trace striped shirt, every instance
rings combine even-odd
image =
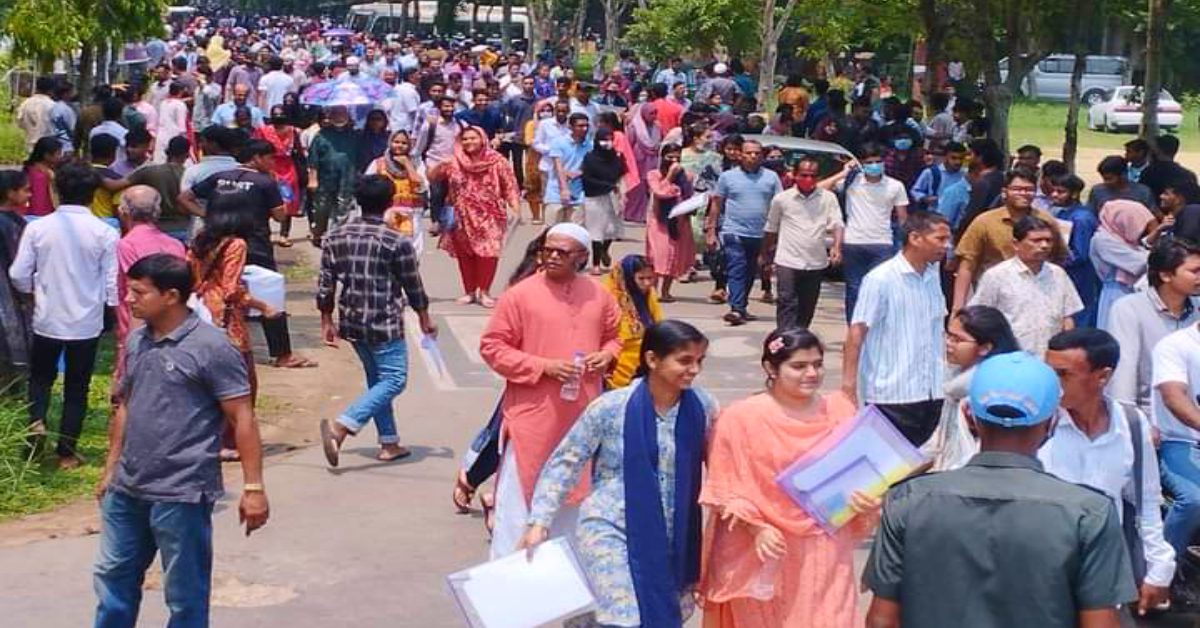
[[[866,403],[910,403],[942,398],[944,373],[944,340],[943,319],[947,314],[937,264],[930,264],[923,274],[916,271],[901,253],[876,267],[864,278],[851,324],[863,324],[868,328],[862,348],[857,378],[859,399]]]

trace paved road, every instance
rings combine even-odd
[[[449,377],[439,377],[420,359],[412,359],[410,390],[396,402],[402,438],[415,454],[405,461],[383,465],[373,460],[373,433],[348,442],[340,470],[329,470],[316,446],[272,456],[265,476],[273,509],[270,525],[249,539],[240,534],[236,514],[236,477],[229,482],[232,494],[219,504],[215,520],[216,557],[212,625],[227,628],[358,626],[451,627],[464,626],[444,583],[445,575],[484,560],[487,543],[479,514],[453,515],[449,493],[463,448],[486,419],[500,390],[500,382],[488,372],[477,355],[478,338],[486,321],[486,310],[452,305],[459,287],[456,270],[442,253],[428,252],[422,270],[442,333],[439,344],[449,367]],[[89,577],[98,537],[93,535],[43,540],[0,548],[0,624],[6,628],[73,628],[90,624],[95,603]],[[710,356],[700,382],[727,403],[762,387],[762,374],[756,360],[770,324],[766,321],[731,330],[716,319],[724,310],[702,301],[711,284],[679,285],[681,302],[667,306],[667,314],[696,324],[713,338]],[[362,386],[350,350],[340,350],[311,348],[327,377],[314,378],[334,406],[346,403]],[[829,343],[829,386],[839,382],[841,324],[840,286],[830,286],[823,298],[816,329]],[[157,574],[150,574],[140,626],[162,626],[165,616]],[[314,435],[318,413],[300,408],[291,424]],[[312,313],[303,302],[292,307],[303,336],[311,337]],[[639,250],[641,243],[619,243],[616,254]],[[755,303],[751,309],[768,320],[773,308]],[[0,527],[0,536],[21,527],[21,522]],[[526,226],[519,237],[523,244],[534,232]],[[502,274],[516,263],[505,258]],[[296,293],[308,291],[309,286],[293,286]]]

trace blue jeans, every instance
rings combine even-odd
[[[757,271],[762,239],[738,236],[731,234],[722,234],[722,247],[728,284],[728,303],[732,311],[745,315],[747,311],[750,290],[758,275]]]
[[[1173,502],[1164,519],[1164,538],[1176,550],[1176,556],[1181,558],[1186,555],[1188,546],[1192,544],[1191,539],[1200,528],[1200,451],[1195,444],[1181,441],[1162,441],[1159,450],[1159,458],[1162,483],[1173,497]]]
[[[133,628],[137,622],[145,573],[157,552],[161,553],[164,574],[163,585],[165,601],[171,615],[166,628],[207,628],[209,624],[209,607],[212,565],[212,503],[179,503],[146,501],[109,489],[102,502],[102,539],[93,580],[98,601],[94,628]]]
[[[407,381],[407,346],[404,338],[374,345],[359,341],[351,343],[363,366],[368,386],[367,390],[352,403],[336,421],[356,435],[370,420],[374,419],[380,444],[394,444],[399,442],[392,405],[393,400],[405,390]]]
[[[845,313],[848,324],[852,320],[852,316],[862,282],[866,275],[877,266],[894,255],[895,250],[891,245],[879,244],[843,244],[842,248],[843,256],[843,272],[845,284]]]

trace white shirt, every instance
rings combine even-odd
[[[1200,443],[1200,432],[1181,422],[1165,405],[1159,388],[1162,384],[1178,382],[1187,384],[1189,398],[1195,399],[1200,390],[1200,332],[1194,324],[1186,329],[1171,333],[1158,342],[1153,351],[1152,388],[1151,404],[1154,414],[1154,420],[1163,441],[1172,440],[1194,443]]]
[[[280,70],[269,72],[260,79],[257,88],[259,93],[264,95],[264,105],[263,110],[269,115],[271,107],[284,103],[283,99],[286,94],[294,91],[295,85],[294,77]]]
[[[1066,481],[1085,485],[1105,493],[1115,502],[1118,515],[1123,515],[1121,503],[1124,494],[1134,503],[1133,468],[1135,460],[1134,444],[1123,406],[1106,399],[1109,421],[1108,429],[1092,440],[1076,425],[1068,412],[1060,409],[1058,424],[1052,436],[1039,450],[1038,456],[1046,471]],[[1156,451],[1151,441],[1149,425],[1142,420],[1142,502],[1138,526],[1147,565],[1146,583],[1164,587],[1170,585],[1175,569],[1175,552],[1164,540],[1161,512],[1162,495]]]
[[[826,190],[818,189],[806,197],[793,187],[772,198],[765,228],[766,232],[779,234],[774,263],[782,267],[797,270],[815,270],[825,268],[830,264],[825,239],[829,232],[844,225],[835,194]]]
[[[22,293],[33,293],[35,300],[33,330],[37,335],[60,340],[85,340],[99,337],[103,329],[104,305],[117,306],[117,268],[115,249],[119,236],[117,231],[91,213],[87,206],[63,205],[50,215],[28,224],[21,239],[16,256],[9,270],[9,274],[15,288]]]
[[[411,134],[416,127],[416,116],[421,104],[420,96],[415,85],[408,81],[403,81],[395,87],[392,102],[392,106],[389,113],[389,122],[390,128],[393,132],[401,130],[407,131]]]
[[[1047,350],[1050,339],[1062,330],[1066,319],[1084,308],[1074,286],[1066,272],[1056,264],[1045,262],[1036,274],[1020,259],[1013,257],[987,270],[981,278],[969,305],[986,305],[1000,310],[1010,322],[1013,331],[1022,349],[1036,356],[1042,356]]]
[[[570,98],[570,110],[572,114],[581,113],[588,117],[590,127],[595,129],[596,120],[601,112],[595,102],[589,101],[587,105],[583,105],[578,99]]]
[[[546,173],[553,172],[553,166],[549,154],[551,146],[557,138],[569,136],[571,130],[567,124],[560,124],[554,116],[539,121],[535,130],[532,147],[541,157],[539,164],[539,170]]]
[[[855,177],[845,194],[847,222],[844,243],[849,244],[893,244],[891,217],[895,207],[908,205],[908,199],[904,186],[900,181],[885,175],[877,182],[871,182],[860,172]]]

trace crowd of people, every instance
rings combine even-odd
[[[82,107],[71,81],[44,75],[16,113],[30,154],[22,169],[0,171],[0,361],[8,391],[28,394],[30,456],[55,435],[58,468],[74,468],[101,336],[110,328],[116,340],[108,457],[101,486],[104,531],[96,572],[97,626],[126,628],[136,621],[142,577],[157,550],[168,567],[163,589],[178,625],[207,626],[213,502],[222,494],[220,461],[240,460],[245,474],[240,510],[250,533],[269,517],[253,406],[258,390],[250,322],[261,324],[275,368],[317,367],[291,346],[287,312],[246,277],[279,271],[275,248],[291,247],[293,222],[303,217],[320,258],[316,300],[325,344],[350,343],[363,367],[367,389],[334,419],[319,422],[323,454],[336,467],[344,443],[374,421],[383,462],[404,458],[392,405],[408,384],[405,308],[414,309],[425,342],[438,336],[421,273],[422,256],[447,254],[457,262],[464,292],[454,306],[490,309],[479,355],[506,383],[490,420],[470,445],[452,494],[459,513],[481,501],[494,558],[569,535],[598,598],[592,622],[605,626],[680,626],[699,604],[713,626],[854,626],[857,601],[852,551],[863,538],[876,538],[863,581],[873,593],[869,627],[964,622],[973,625],[1114,626],[1119,616],[1200,602],[1178,574],[1200,525],[1200,468],[1191,453],[1200,442],[1200,312],[1200,191],[1194,174],[1176,162],[1177,138],[1135,139],[1099,163],[1094,187],[1032,145],[1004,155],[975,102],[947,88],[925,103],[899,100],[864,64],[832,77],[788,77],[772,114],[758,114],[757,87],[740,62],[664,60],[656,72],[627,55],[585,83],[562,55],[501,54],[487,46],[327,32],[321,22],[290,19],[218,22],[199,16],[168,41],[155,40],[146,74],[96,88]],[[852,523],[830,534],[774,482],[778,473],[869,404],[877,409],[938,471],[897,484],[883,499],[855,493]],[[706,281],[727,325],[746,325],[755,284],[777,313],[760,359],[766,390],[723,408],[698,385],[709,341],[696,327],[668,317],[676,283]],[[839,267],[845,287],[842,381],[825,386],[825,342],[811,331],[822,288]],[[499,295],[492,295],[499,260],[523,221],[543,226]],[[832,142],[855,156],[840,163],[791,154],[772,138],[788,136]],[[645,250],[614,260],[610,247],[644,227]],[[64,373],[62,417],[50,431],[50,391]]]

